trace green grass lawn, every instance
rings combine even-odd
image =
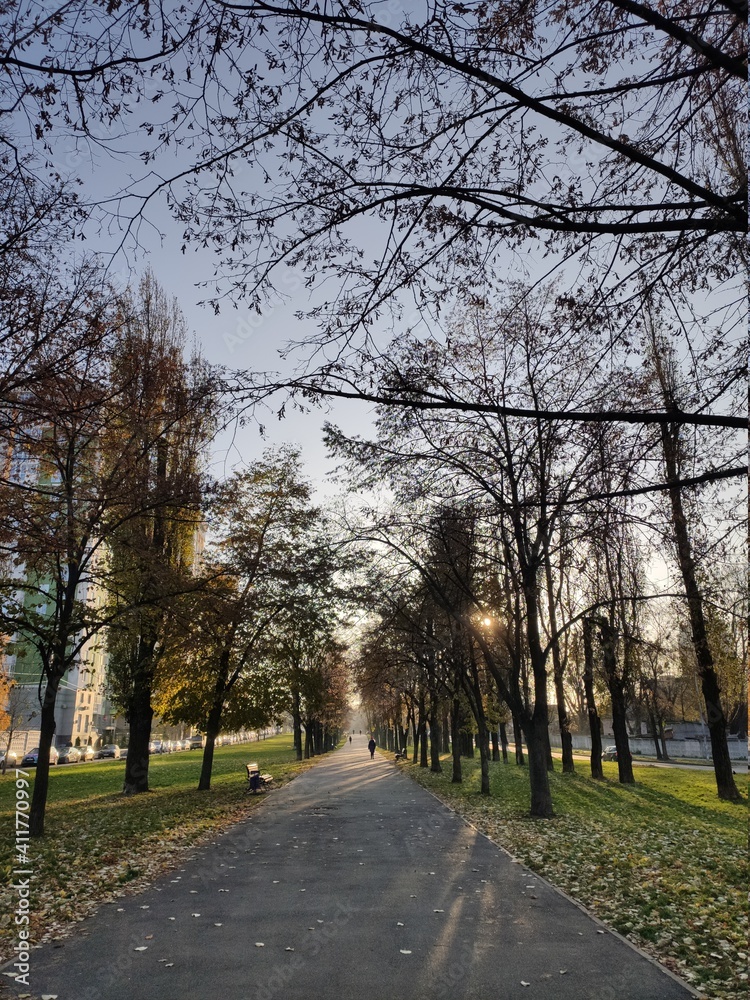
[[[262,772],[271,772],[279,785],[311,763],[296,763],[291,736],[279,736],[260,742],[216,748],[211,789],[208,793],[196,791],[203,752],[189,751],[150,758],[149,777],[151,792],[125,799],[121,794],[125,761],[64,765],[51,768],[44,838],[31,842],[30,867],[34,872],[32,887],[32,937],[34,942],[62,935],[102,901],[129,889],[142,887],[179,860],[180,854],[205,836],[238,821],[261,802],[264,796],[245,795],[245,762],[257,759]],[[0,884],[0,959],[8,959],[14,936],[13,913],[16,903],[15,893],[9,888],[15,866],[14,839],[15,770],[0,778]]]
[[[550,774],[556,818],[548,822],[528,817],[529,790],[526,769],[498,762],[491,765],[491,798],[479,795],[479,761],[464,761],[464,784],[451,785],[451,762],[446,757],[442,776],[409,764],[399,765],[509,852],[598,915],[604,922],[634,941],[713,1000],[738,1000],[747,996],[748,944],[747,896],[748,876],[748,838],[747,779],[740,775],[737,779],[745,795],[742,805],[724,803],[717,799],[712,773],[638,767],[635,787],[617,783],[617,765],[604,763],[605,782],[593,782],[582,765],[575,775]]]

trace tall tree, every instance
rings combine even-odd
[[[671,532],[674,551],[687,603],[691,635],[706,711],[718,797],[735,802],[741,799],[735,782],[727,742],[727,726],[705,607],[699,567],[695,552],[695,517],[689,514],[690,504],[681,480],[683,463],[690,457],[681,416],[681,384],[675,352],[652,324],[650,334],[652,372],[665,409],[673,419],[661,427],[661,448],[671,513]]]
[[[148,790],[149,744],[153,711],[151,700],[156,665],[165,648],[163,640],[171,602],[195,586],[194,569],[202,537],[202,506],[205,500],[203,467],[205,448],[214,430],[216,399],[212,378],[201,358],[185,359],[186,325],[176,302],[169,302],[151,274],[147,272],[136,293],[124,298],[112,365],[112,383],[118,418],[109,422],[103,446],[103,463],[118,455],[127,477],[127,490],[121,507],[112,518],[108,545],[110,605],[118,620],[109,631],[109,669],[113,690],[131,726],[123,790],[128,795]]]
[[[112,616],[91,594],[107,584],[107,546],[113,534],[113,524],[126,522],[132,511],[127,439],[115,451],[106,445],[112,425],[123,416],[112,381],[115,316],[108,299],[104,302],[95,287],[70,322],[72,349],[64,366],[58,366],[46,377],[32,380],[17,397],[4,492],[11,502],[3,507],[4,560],[0,590],[0,615],[3,633],[13,636],[17,671],[38,682],[40,709],[40,751],[30,815],[31,836],[43,835],[49,775],[49,754],[55,731],[55,708],[60,685],[66,672],[75,668],[84,647]]]

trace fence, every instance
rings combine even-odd
[[[666,741],[666,746],[669,756],[675,758],[689,758],[707,760],[712,760],[710,741],[708,737],[701,736],[693,739],[674,739]],[[641,754],[655,756],[655,745],[652,738],[636,737],[629,737],[630,752],[635,755]],[[747,742],[741,741],[735,737],[728,737],[728,744],[731,760],[748,761],[748,747]],[[591,737],[580,734],[572,734],[573,749],[591,749]],[[602,737],[603,745],[614,745],[614,740],[610,737]]]

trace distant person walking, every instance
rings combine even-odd
[[[372,737],[368,743],[368,748],[370,752],[371,759],[373,760],[376,747],[376,741]]]
[[[350,736],[349,736],[349,742],[351,745],[352,741],[352,737]]]

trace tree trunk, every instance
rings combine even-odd
[[[666,739],[664,730],[663,719],[659,717],[658,722],[659,736],[662,749],[662,757],[664,761],[668,761],[670,759],[666,743]]]
[[[292,697],[291,712],[293,724],[293,742],[296,758],[300,762],[303,758],[302,728],[301,709],[301,697],[299,689],[295,687],[292,690]]]
[[[438,721],[438,712],[432,711],[430,718],[430,770],[434,773],[442,773],[442,767],[440,757],[442,738],[440,723]]]
[[[603,672],[606,679],[611,698],[613,722],[613,733],[617,749],[619,782],[625,784],[635,784],[627,727],[627,706],[625,685],[617,670],[616,651],[616,629],[604,619],[598,619],[601,640],[603,660]]]
[[[493,762],[496,762],[500,760],[499,738],[497,729],[493,728],[491,732],[492,752],[491,757]]]
[[[41,710],[40,723],[39,752],[33,786],[29,817],[29,837],[42,837],[44,832],[45,815],[49,781],[49,758],[55,732],[55,704],[60,680],[54,677],[46,683]]]
[[[552,648],[554,688],[556,697],[558,722],[560,733],[562,753],[562,773],[574,773],[575,769],[573,754],[572,739],[565,701],[564,684],[564,664],[560,653],[559,640],[554,638]],[[553,584],[551,563],[548,553],[545,557],[545,569],[550,626],[553,635],[557,635],[556,603]]]
[[[139,794],[148,791],[149,747],[153,714],[151,702],[150,676],[135,683],[128,706],[128,719],[130,726],[128,749],[125,765],[125,774],[123,788],[123,795]],[[136,678],[140,675],[141,671],[137,671]]]
[[[450,744],[450,721],[449,712],[444,708],[441,715],[442,754],[446,754],[449,753],[451,749]]]
[[[558,721],[560,732],[562,752],[562,773],[574,773],[575,767],[573,753],[573,744],[568,715],[564,702],[564,690],[561,670],[560,674],[555,668],[555,689],[556,693]]]
[[[592,778],[603,781],[602,756],[601,724],[596,705],[593,680],[593,665],[592,622],[589,618],[583,621],[584,667],[584,688],[589,728],[591,740],[591,756],[590,765]]]
[[[520,721],[516,713],[512,713],[512,718],[514,734],[515,750],[515,757],[517,766],[525,766],[522,736],[522,731]]]
[[[545,738],[548,728],[546,719],[535,714],[527,721],[524,730],[526,737],[529,766],[529,773],[531,800],[530,811],[531,817],[542,818],[553,818],[553,810],[547,763],[548,742]]]
[[[426,720],[421,726],[420,741],[420,757],[419,766],[426,769],[428,766],[428,741]]]
[[[420,718],[416,725],[414,732],[413,763],[416,764],[419,762],[422,743],[422,735],[425,724],[424,719]]]
[[[452,783],[462,783],[462,770],[461,757],[460,734],[460,724],[461,708],[459,699],[455,698],[452,703],[451,720],[451,733],[452,775]]]
[[[480,794],[490,796],[489,755],[489,735],[483,718],[478,719],[479,731],[480,770],[481,776]]]
[[[647,702],[647,711],[656,753],[657,760],[660,761],[663,759],[659,736],[658,727],[655,713],[650,703]]]
[[[502,758],[504,763],[508,763],[508,741],[506,723],[502,722],[499,726],[500,741],[501,743]]]
[[[215,743],[220,730],[221,718],[223,707],[223,697],[215,695],[215,699],[209,714],[207,725],[206,738],[202,761],[202,766],[198,786],[198,791],[206,791],[210,789]]]
[[[734,780],[728,746],[726,721],[720,695],[720,687],[709,643],[703,607],[703,597],[698,583],[679,481],[678,455],[679,451],[679,424],[662,426],[662,439],[672,512],[672,516],[678,563],[687,597],[692,640],[702,689],[711,744],[715,777],[719,799],[739,802],[741,798]]]

